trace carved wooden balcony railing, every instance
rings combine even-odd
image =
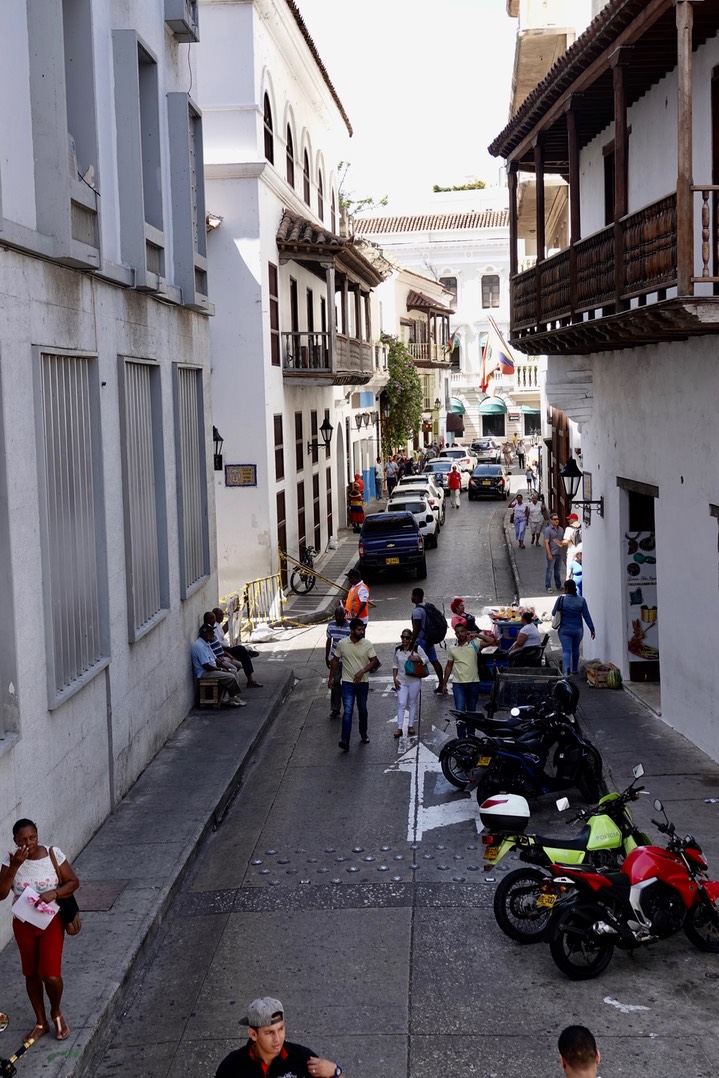
[[[349,384],[366,384],[374,374],[374,355],[371,343],[336,335],[334,357],[332,353],[329,332],[294,331],[283,333],[283,374],[286,380],[314,385]]]
[[[719,185],[692,186],[694,202],[691,242],[685,245],[690,265],[683,268],[683,279],[678,266],[682,248],[677,242],[677,198],[674,192],[579,241],[567,249],[512,277],[513,314],[511,336],[514,346],[530,354],[590,352],[685,337],[693,333],[719,333],[719,231]],[[677,295],[678,280],[689,281],[688,294]]]
[[[407,346],[409,353],[416,362],[423,365],[428,364],[440,364],[449,368],[451,352],[447,350],[446,345],[439,344],[432,342],[410,342]]]

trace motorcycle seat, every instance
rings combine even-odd
[[[557,850],[565,849],[570,850],[581,850],[586,849],[590,835],[590,831],[589,827],[584,827],[576,836],[568,838],[566,836],[558,837],[534,836],[537,845]]]

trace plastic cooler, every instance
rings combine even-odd
[[[483,825],[489,831],[507,832],[511,833],[524,832],[530,817],[530,811],[528,803],[524,797],[514,794],[497,794],[485,800],[479,807],[480,818]]]

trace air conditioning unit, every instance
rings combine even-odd
[[[178,42],[190,43],[199,41],[198,9],[198,0],[165,0],[165,22],[172,31],[174,36]]]

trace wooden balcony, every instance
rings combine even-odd
[[[688,242],[677,245],[677,198],[675,192],[627,216],[512,278],[513,308],[511,344],[528,354],[563,354],[590,353],[719,332],[719,295],[713,295],[719,282],[717,258],[719,187],[692,187],[694,222]],[[682,278],[677,247],[687,252],[689,267],[683,278],[690,283],[682,296],[677,285]],[[694,242],[693,236],[701,236],[701,244]]]
[[[334,354],[329,332],[297,331],[282,333],[282,363],[283,377],[286,382],[311,386],[348,385],[359,385],[368,383],[375,372],[375,357],[370,343],[336,334]]]
[[[440,368],[449,369],[451,353],[445,345],[432,342],[410,342],[407,346],[409,352],[418,367],[425,368]]]

